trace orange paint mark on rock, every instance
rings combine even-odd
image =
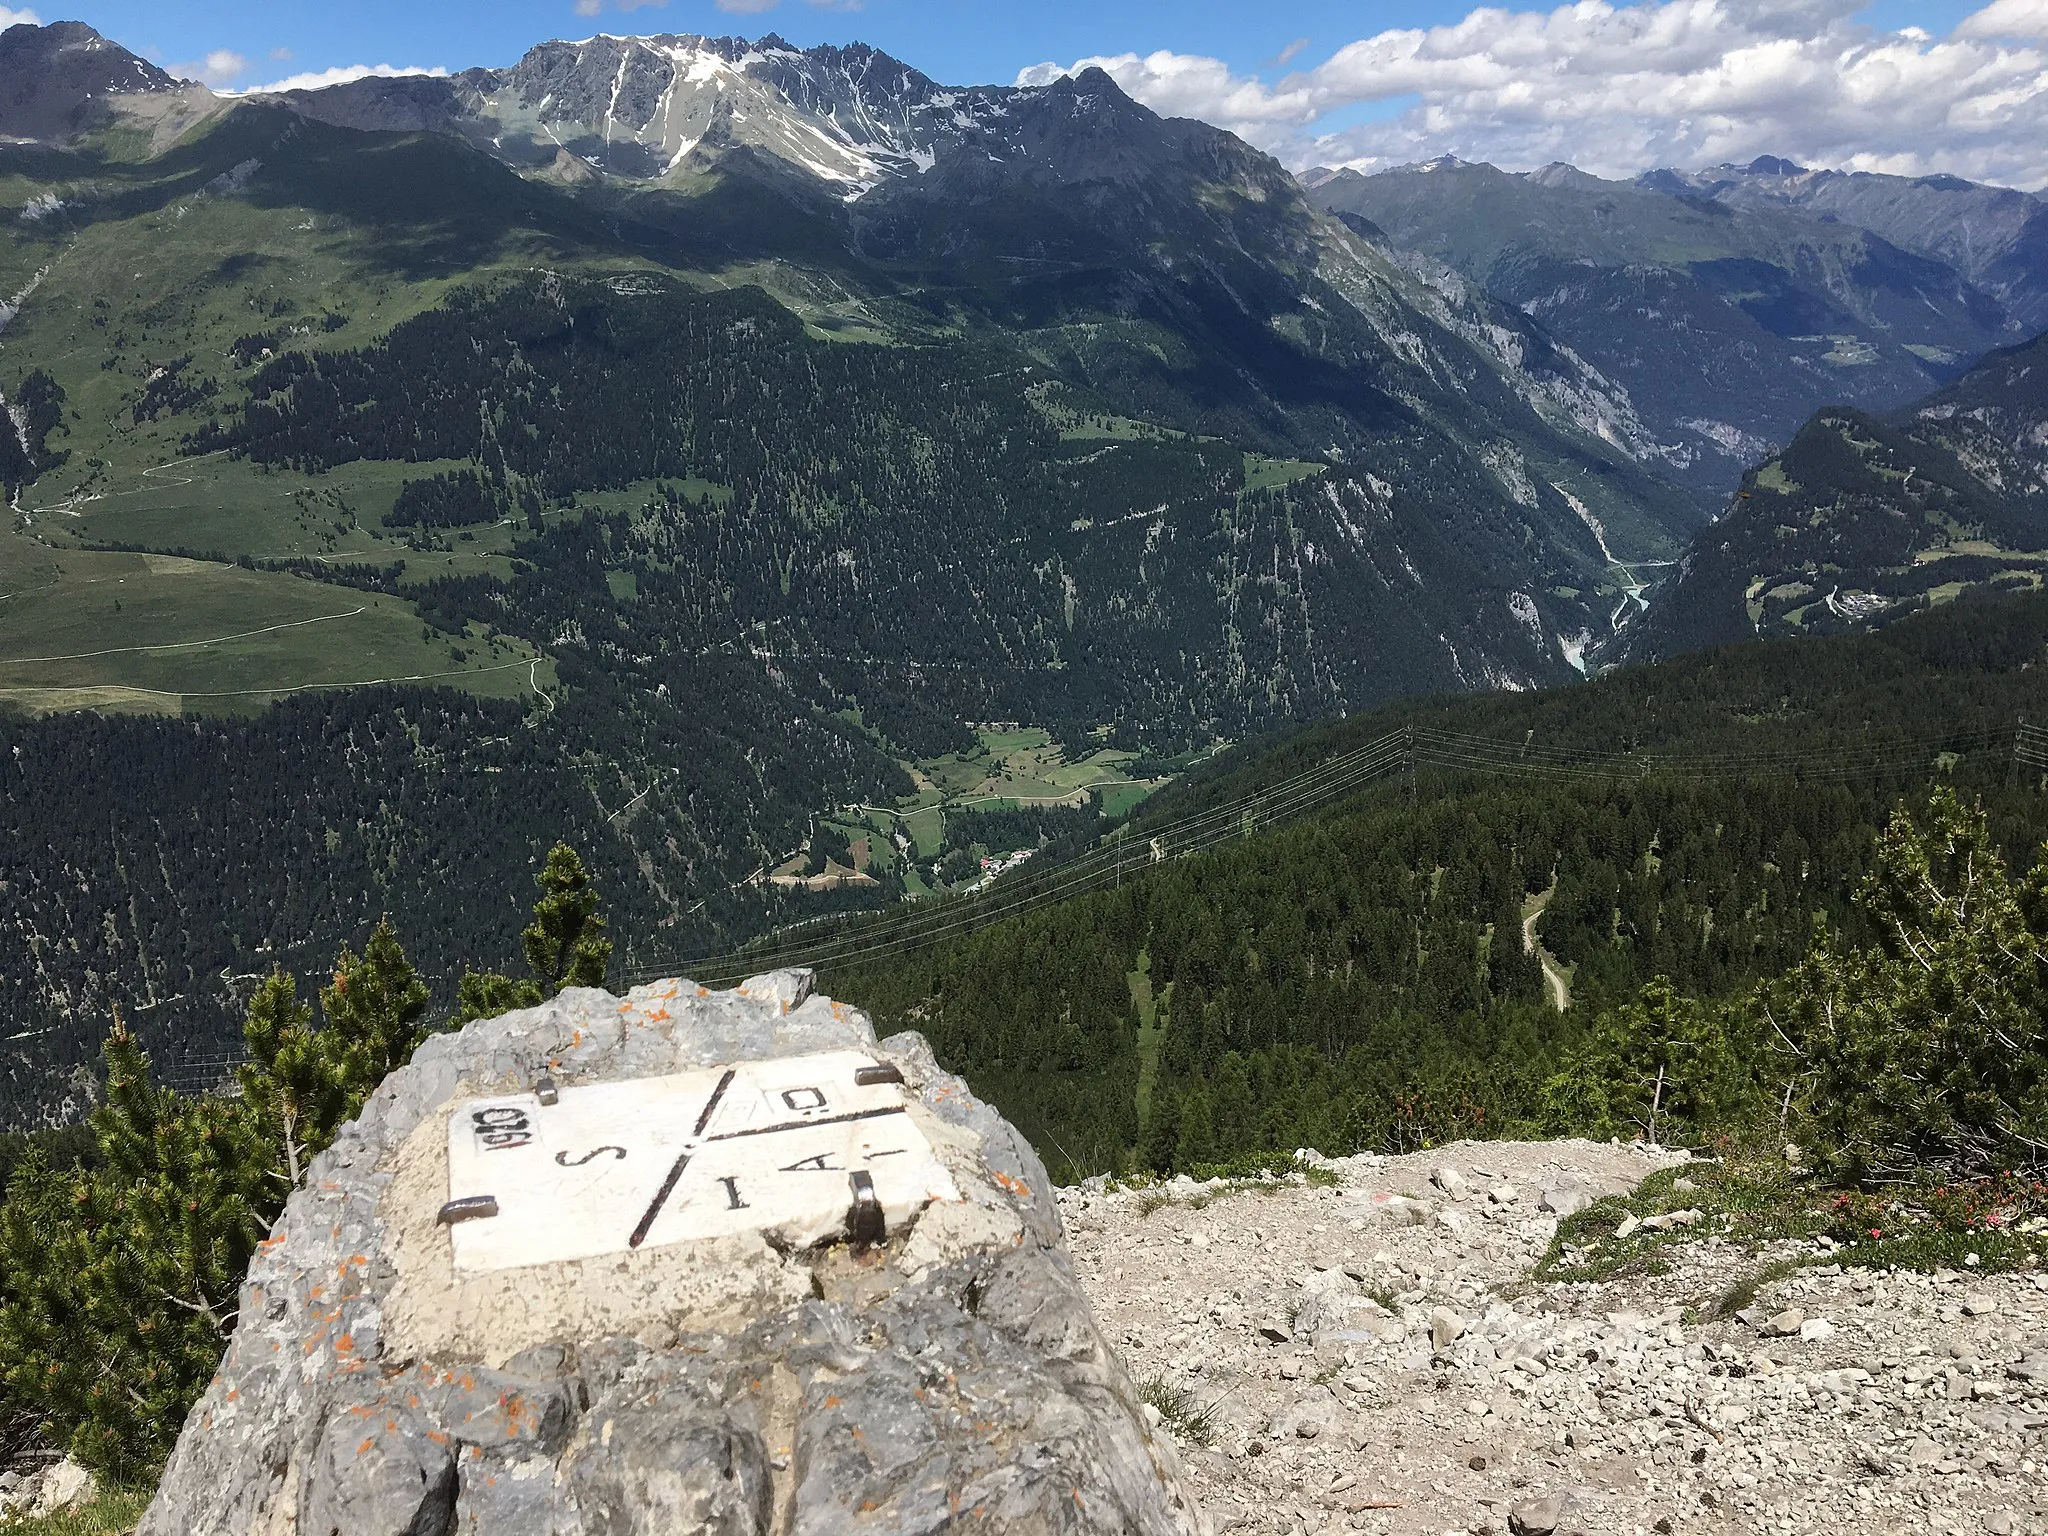
[[[992,1176],[997,1184],[1007,1192],[1019,1198],[1028,1198],[1031,1193],[1030,1188],[1018,1180],[999,1171],[992,1171]]]

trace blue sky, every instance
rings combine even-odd
[[[1124,89],[1161,113],[1201,118],[1238,133],[1294,166],[1347,164],[1365,171],[1450,154],[1521,170],[1563,159],[1599,174],[1631,175],[1654,166],[1703,167],[1772,153],[1813,165],[1917,175],[1938,170],[2035,190],[2048,184],[2048,0],[1502,0],[1480,13],[1466,0],[775,0],[359,0],[98,0],[74,15],[165,66],[219,87],[246,88],[345,67],[443,68],[511,65],[535,42],[596,32],[781,33],[799,45],[864,40],[950,84],[1036,82],[1091,64],[1110,70]]]
[[[536,41],[606,31],[621,33],[667,31],[751,36],[773,29],[801,45],[862,40],[893,53],[947,83],[1006,82],[1031,63],[1096,54],[1163,49],[1217,56],[1250,73],[1305,36],[1329,50],[1372,31],[1452,20],[1470,7],[1432,0],[1304,0],[1260,9],[1195,0],[864,0],[857,11],[793,0],[749,14],[723,10],[709,0],[676,0],[623,12],[610,2],[598,17],[579,15],[571,0],[447,0],[426,4],[371,0],[332,5],[294,0],[102,0],[82,8],[76,16],[135,50],[167,64],[229,49],[261,67],[275,50],[289,50],[291,69],[311,71],[362,63],[460,67],[509,64]],[[60,14],[39,4],[47,21]]]
[[[195,62],[221,50],[238,54],[250,64],[244,83],[356,64],[459,67],[510,64],[536,41],[591,33],[671,31],[750,35],[773,29],[800,44],[862,40],[883,48],[949,84],[1009,80],[1029,64],[1088,56],[1161,50],[1217,58],[1240,74],[1280,74],[1274,61],[1301,39],[1307,43],[1291,60],[1298,67],[1325,59],[1343,45],[1386,29],[1456,22],[1473,7],[1450,0],[1293,0],[1258,6],[1212,0],[866,0],[855,10],[792,0],[749,14],[736,14],[706,0],[675,0],[622,12],[610,0],[600,16],[579,15],[571,0],[353,0],[344,4],[286,0],[91,0],[75,8],[37,4],[44,20],[78,18],[160,63]],[[1885,0],[1865,13],[1880,25],[1916,24],[1941,33],[1976,7],[1966,0]]]

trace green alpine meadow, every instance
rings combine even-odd
[[[0,1526],[32,1532],[1016,1531],[1199,1530],[1193,1488],[1231,1531],[1509,1532],[2033,1528],[2048,1334],[2031,1335],[2048,1200],[2048,241],[2041,7],[2004,0],[1922,28],[1848,5],[1423,6],[1374,33],[1310,0],[1259,17],[1127,0],[995,20],[926,1],[474,7],[250,16],[181,1],[84,20],[0,10]],[[580,1223],[640,1212],[579,1256],[507,1269],[485,1239],[530,1221],[522,1177]],[[1772,1467],[1781,1416],[1831,1401],[1844,1444]],[[697,1075],[717,1085],[701,1107],[566,1099]],[[1810,1295],[1927,1327],[1840,1341]],[[297,1328],[299,1399],[257,1358]]]

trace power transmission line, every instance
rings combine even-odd
[[[1783,778],[1828,782],[1925,768],[1937,753],[1971,753],[2011,743],[2015,760],[2048,769],[2048,731],[2021,723],[2015,728],[1976,728],[1940,736],[1840,742],[1762,753],[1735,750],[1682,753],[1610,752],[1502,740],[1421,726],[1393,731],[1267,787],[1153,827],[1126,825],[1096,849],[1056,868],[1041,881],[1022,877],[979,897],[887,915],[833,935],[791,939],[675,963],[659,959],[631,974],[635,982],[683,972],[707,986],[796,965],[822,968],[900,956],[955,939],[997,922],[1122,881],[1164,863],[1192,856],[1332,803],[1392,772],[1416,773],[1421,767],[1508,774],[1546,780],[1625,782],[1646,779],[1733,780]]]

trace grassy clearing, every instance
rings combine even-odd
[[[382,525],[403,482],[456,467],[445,463],[354,463],[317,477],[266,468],[217,454],[140,467],[109,469],[74,494],[40,484],[23,499],[28,526],[36,537],[54,545],[126,545],[223,557],[385,565],[403,559],[411,580],[439,574],[510,573],[509,553],[516,531],[508,524],[439,532],[446,553],[409,549],[406,533]]]
[[[413,535],[413,530],[387,528],[383,522],[405,481],[468,467],[455,461],[356,462],[313,477],[215,454],[100,471],[80,490],[39,482],[23,500],[28,530],[51,547],[130,546],[263,561],[304,559],[336,565],[405,563],[402,585],[417,585],[437,576],[483,574],[510,577],[514,544],[528,533],[523,520]],[[611,491],[581,493],[575,509],[549,511],[544,520],[577,519],[589,513],[638,513],[657,491],[651,479]],[[694,479],[681,485],[684,495],[721,498],[727,489]],[[630,573],[612,573],[631,583]]]
[[[552,683],[552,670],[524,643],[446,635],[425,629],[412,607],[401,599],[335,588],[286,575],[176,557],[52,548],[18,534],[0,534],[0,698],[37,713],[84,706],[154,710],[251,708],[290,691],[395,680],[429,680],[508,698]]]
[[[1669,1273],[1678,1251],[1711,1237],[1748,1252],[1756,1264],[1716,1294],[1697,1298],[1692,1309],[1699,1316],[1725,1316],[1750,1303],[1759,1289],[1802,1268],[1825,1263],[1867,1268],[2017,1270],[2039,1264],[2048,1225],[2048,1186],[2002,1180],[1955,1186],[1929,1184],[1874,1194],[1845,1191],[1790,1169],[1777,1157],[1751,1153],[1659,1171],[1645,1179],[1632,1195],[1607,1197],[1561,1222],[1550,1247],[1531,1272],[1531,1281],[1577,1283]],[[1692,1225],[1653,1231],[1638,1224],[1647,1218],[1680,1210],[1698,1210],[1703,1219]]]
[[[978,746],[971,751],[907,763],[919,785],[918,791],[905,806],[906,812],[936,807],[990,809],[1052,803],[1081,804],[1091,790],[1101,789],[1105,794],[1139,789],[1138,800],[1158,785],[1133,783],[1126,770],[1132,754],[1105,749],[1071,762],[1047,731],[1035,727],[1006,731],[978,730]]]
[[[1273,489],[1327,473],[1328,466],[1320,463],[1274,459],[1248,451],[1244,456],[1245,468],[1245,491],[1255,491]]]
[[[152,1497],[149,1493],[110,1489],[82,1508],[41,1518],[25,1518],[4,1522],[4,1529],[11,1536],[114,1536],[134,1530]]]

